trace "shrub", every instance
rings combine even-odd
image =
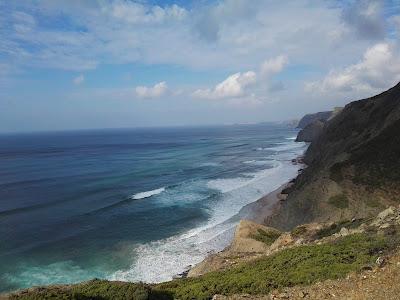
[[[336,195],[329,198],[328,203],[338,208],[343,209],[348,208],[349,204],[348,198],[343,194],[338,194],[340,195]]]
[[[257,294],[267,294],[274,289],[284,287],[309,284],[319,281],[344,277],[348,272],[361,270],[363,266],[375,262],[378,252],[388,247],[385,237],[369,236],[365,234],[358,234],[345,237],[332,244],[310,245],[286,249],[275,254],[252,262],[243,264],[235,268],[220,272],[212,272],[198,278],[181,279],[157,285],[154,290],[170,292],[175,299],[211,299],[214,294],[221,294],[228,295],[240,293]]]
[[[360,226],[363,221],[363,219],[357,219],[353,221],[345,220],[347,221],[342,221],[338,223],[333,223],[332,225],[325,227],[317,232],[316,234],[316,238],[319,239],[329,236],[330,236],[336,233],[340,232],[341,229],[345,227],[348,229],[356,228]]]
[[[295,237],[297,237],[304,234],[307,230],[305,226],[299,226],[295,228],[291,231],[291,234]]]
[[[268,232],[262,229],[258,229],[256,234],[255,234],[251,237],[256,240],[264,243],[268,245],[271,245],[281,234],[280,232],[273,230],[268,231]]]

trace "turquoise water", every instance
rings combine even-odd
[[[226,246],[239,219],[238,213],[242,207],[276,188],[296,175],[298,168],[290,163],[291,159],[305,150],[305,144],[293,142],[297,131],[281,125],[263,124],[254,125],[184,128],[107,130],[0,135],[0,292],[36,285],[77,282],[95,277],[121,280],[154,282],[167,280],[190,265],[200,261],[211,251],[219,250]]]

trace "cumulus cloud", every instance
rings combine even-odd
[[[264,75],[272,75],[281,72],[285,66],[289,63],[288,57],[285,55],[281,55],[274,58],[270,59],[263,62],[261,66],[261,74]]]
[[[383,10],[383,1],[379,0],[361,0],[359,1],[354,1],[348,8],[344,10],[343,17],[346,23],[353,27],[358,35],[362,38],[373,39],[379,39],[383,38],[385,34],[385,30],[384,19],[382,18]]]
[[[213,89],[202,89],[196,90],[192,95],[197,98],[210,99],[216,99],[235,98],[240,97],[244,95],[247,88],[256,82],[257,78],[256,72],[251,71],[243,73],[236,73],[230,76],[226,79],[220,83],[216,85]]]
[[[269,91],[276,92],[283,89],[283,85],[282,83],[278,86],[272,84],[268,87],[268,82],[262,81],[261,79],[269,78],[274,75],[281,72],[288,63],[289,62],[287,56],[283,55],[279,55],[279,56],[266,60],[261,64],[259,72],[249,71],[243,73],[239,72],[231,75],[223,81],[217,84],[215,87],[206,89],[197,89],[192,95],[197,98],[208,99],[222,99],[245,98],[240,101],[241,104],[246,99],[255,103],[260,103],[261,97],[257,96],[253,88],[260,88],[264,94],[267,86]]]
[[[315,82],[309,83],[305,86],[307,91],[320,91],[324,92],[337,91],[347,92],[356,91],[375,92],[389,87],[396,83],[400,80],[400,54],[396,47],[387,43],[379,43],[366,50],[362,60],[358,63],[347,67],[342,70],[332,70],[323,80]]]
[[[76,77],[73,79],[73,83],[76,85],[81,85],[83,82],[84,84],[85,78],[83,74],[80,74],[80,75]]]
[[[137,96],[137,97],[142,98],[148,99],[149,98],[158,98],[164,96],[169,92],[168,87],[166,82],[160,82],[151,87],[141,86],[136,87],[135,91]]]

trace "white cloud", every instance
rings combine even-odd
[[[136,87],[135,91],[138,98],[158,98],[164,96],[169,92],[168,87],[166,82],[159,82],[152,87],[140,86]]]
[[[341,61],[355,58],[366,45],[367,41],[355,40],[352,32],[355,25],[343,22],[342,7],[329,5],[326,0],[316,0],[310,5],[308,0],[277,2],[266,0],[255,1],[250,5],[245,0],[222,0],[215,3],[194,5],[190,10],[177,5],[158,6],[149,4],[149,1],[58,1],[38,1],[28,0],[18,4],[19,14],[14,17],[7,1],[0,2],[0,37],[2,44],[11,46],[0,50],[6,51],[10,59],[22,66],[74,70],[94,69],[99,64],[119,64],[137,62],[145,64],[169,64],[198,69],[225,68],[231,70],[251,69],[265,57],[272,57],[285,52],[294,61],[319,67],[328,65],[330,61]],[[64,27],[51,27],[45,22],[35,22],[35,20],[53,20],[57,22],[62,15]],[[363,14],[370,15],[373,10],[366,5]],[[319,47],[314,47],[317,40]]]
[[[81,85],[85,80],[85,78],[83,74],[80,74],[80,75],[76,77],[73,79],[73,83],[76,85]]]
[[[174,5],[163,8],[159,6],[147,6],[139,3],[131,2],[126,2],[118,1],[113,3],[110,11],[113,17],[128,23],[140,24],[141,23],[149,24],[154,23],[161,23],[165,21],[172,20],[180,20],[187,16],[187,11],[183,8],[175,4]]]
[[[285,55],[281,55],[274,58],[270,59],[263,62],[261,66],[261,74],[269,76],[278,73],[282,71],[285,66],[289,63],[288,57]]]
[[[243,73],[236,73],[230,76],[226,79],[220,83],[216,85],[213,89],[202,89],[196,90],[192,95],[197,98],[210,99],[218,99],[233,98],[240,97],[244,95],[247,88],[256,82],[257,78],[256,72],[251,71]]]
[[[332,70],[323,80],[306,84],[306,91],[319,91],[323,92],[338,91],[347,92],[356,91],[375,92],[389,87],[400,81],[400,54],[396,47],[387,43],[379,43],[367,49],[360,63],[351,65],[341,70]]]
[[[196,98],[207,99],[225,99],[242,98],[238,103],[243,103],[243,100],[248,99],[248,102],[261,103],[262,97],[256,95],[260,88],[264,98],[266,91],[270,89],[268,86],[269,83],[261,80],[260,76],[267,77],[269,78],[274,75],[281,72],[288,63],[288,57],[284,55],[280,55],[274,58],[266,60],[261,64],[259,73],[252,71],[242,73],[240,72],[231,75],[223,81],[218,84],[213,88],[203,89],[198,89],[191,95]]]

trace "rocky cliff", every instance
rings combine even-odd
[[[333,112],[331,111],[326,111],[324,112],[320,112],[312,114],[308,114],[301,118],[297,126],[297,128],[303,129],[308,125],[318,120],[324,122],[325,122],[331,117]]]
[[[283,229],[289,229],[299,224],[315,221],[335,221],[346,218],[356,218],[369,216],[375,214],[385,206],[397,204],[400,200],[400,83],[386,92],[370,98],[353,102],[347,105],[339,114],[327,121],[318,137],[311,144],[305,155],[304,160],[308,167],[296,180],[289,192],[287,199],[281,203],[277,213],[265,220],[267,225]]]
[[[322,132],[325,124],[326,123],[320,120],[316,120],[309,124],[298,133],[296,140],[296,142],[311,142],[317,139]]]

